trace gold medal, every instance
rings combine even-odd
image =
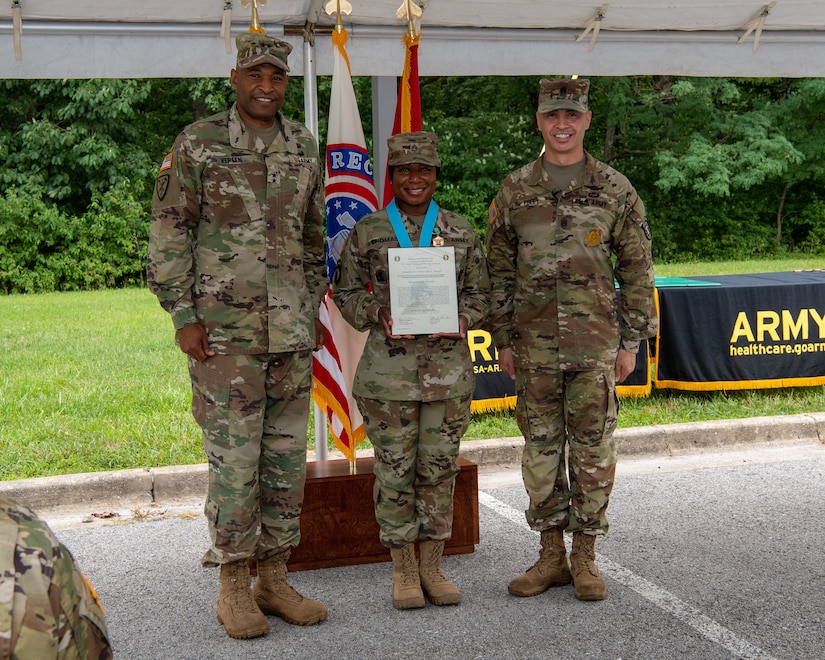
[[[443,237],[439,236],[437,236],[433,238],[432,243],[433,246],[439,247],[444,245],[444,241]]]

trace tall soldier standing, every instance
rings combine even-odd
[[[185,127],[161,166],[154,193],[149,254],[149,283],[164,309],[171,314],[181,350],[187,354],[193,392],[193,413],[202,430],[209,467],[209,487],[205,508],[212,544],[202,561],[205,566],[221,566],[217,616],[231,638],[249,638],[267,634],[269,626],[264,614],[274,614],[293,624],[304,625],[324,620],[328,614],[322,603],[302,597],[286,582],[286,563],[300,536],[299,524],[306,470],[307,428],[311,379],[311,351],[324,343],[323,329],[317,317],[326,286],[321,170],[317,142],[305,127],[280,113],[287,85],[290,44],[262,34],[242,34],[237,37],[237,66],[230,74],[237,101],[229,110]],[[251,592],[248,558],[256,557],[258,578]]]
[[[616,451],[612,435],[617,423],[618,403],[615,386],[633,372],[641,340],[654,335],[657,327],[650,233],[641,199],[625,176],[587,153],[582,144],[592,116],[588,102],[589,80],[542,79],[536,121],[544,139],[545,155],[507,176],[490,208],[487,247],[492,290],[490,330],[498,350],[501,369],[516,380],[516,417],[525,441],[521,473],[530,499],[526,517],[531,528],[542,533],[539,562],[507,586],[512,595],[533,596],[573,581],[575,597],[584,600],[604,600],[607,589],[595,565],[594,539],[608,531],[606,511],[614,480]],[[573,534],[573,545],[568,568],[563,531]],[[619,284],[621,299],[617,302],[614,280]]]

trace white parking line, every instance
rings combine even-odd
[[[713,620],[694,607],[686,603],[670,593],[601,555],[597,555],[597,561],[600,572],[634,591],[659,608],[695,630],[709,640],[719,645],[739,658],[750,660],[774,660],[773,656],[737,636],[734,632]],[[519,511],[484,492],[480,490],[478,494],[480,504],[524,528],[529,529],[523,511]]]

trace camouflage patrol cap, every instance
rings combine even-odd
[[[388,165],[392,167],[414,163],[440,167],[441,163],[437,152],[438,138],[434,133],[426,132],[408,132],[394,135],[387,139],[388,149]]]
[[[289,69],[287,62],[288,56],[292,49],[291,44],[276,38],[257,33],[241,33],[236,37],[237,55],[237,68],[244,69],[263,63],[269,63],[288,73]]]
[[[543,113],[561,109],[569,109],[584,113],[589,111],[588,94],[590,81],[586,79],[541,79],[540,84],[540,90],[538,106],[538,112]]]

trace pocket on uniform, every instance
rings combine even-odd
[[[230,379],[210,366],[210,361],[201,362],[189,357],[189,369],[192,385],[192,414],[198,424],[202,427],[209,425],[209,421],[218,418],[225,419],[225,412],[228,405],[230,392]]]
[[[235,224],[257,220],[262,217],[261,207],[255,191],[266,183],[266,173],[264,164],[253,157],[243,156],[247,160],[229,165],[210,163],[203,174],[203,199],[205,208],[205,216],[220,224],[230,223]]]

